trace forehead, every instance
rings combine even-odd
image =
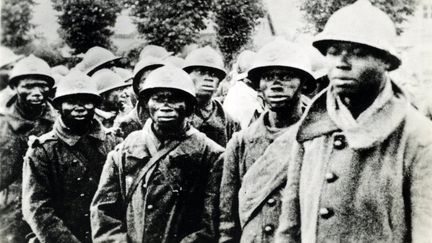
[[[72,95],[65,97],[64,98],[61,102],[63,104],[69,104],[94,103],[94,98],[93,100],[90,96],[83,94],[74,94],[76,95]]]
[[[174,91],[176,90],[168,89],[159,89],[155,90],[150,96],[152,97],[153,96],[172,96],[177,94],[178,92]]]
[[[18,80],[17,86],[18,85],[48,85],[48,82],[45,80],[40,78],[36,78],[28,77],[29,78],[25,78]]]
[[[295,77],[297,76],[300,77],[299,73],[294,69],[292,69],[288,67],[270,67],[268,68],[263,70],[262,72],[262,76],[277,75],[289,75]]]

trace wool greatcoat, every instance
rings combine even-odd
[[[328,114],[328,89],[321,92],[308,109],[297,132],[291,138],[297,141],[291,152],[286,154],[287,159],[295,159],[289,164],[287,184],[283,197],[282,212],[276,242],[396,242],[431,242],[432,233],[432,123],[410,105],[400,88],[391,82],[390,89],[390,98],[384,102],[376,110],[369,110],[369,119],[356,129],[342,130]]]

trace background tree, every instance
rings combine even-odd
[[[162,46],[171,51],[178,53],[183,46],[193,43],[198,39],[199,32],[207,27],[205,20],[209,15],[212,4],[212,0],[196,0],[192,1],[188,0],[166,1],[162,0],[142,0],[138,1],[132,0],[123,0],[131,10],[131,15],[134,19],[134,22],[137,26],[138,31],[145,39],[148,43]]]
[[[265,12],[261,0],[215,0],[215,10],[216,36],[218,45],[225,58],[225,63],[231,63],[233,58],[242,48],[245,45],[250,41],[252,33],[260,18],[264,17]]]
[[[114,32],[109,28],[114,26],[118,14],[120,13],[121,9],[119,2],[112,0],[108,1],[100,0],[52,0],[54,9],[60,12],[58,16],[58,22],[60,25],[60,35],[69,46],[75,50],[75,54],[85,52],[90,48],[94,46],[99,46],[111,49],[112,45],[110,38]]]
[[[13,48],[20,47],[25,45],[31,42],[32,38],[29,32],[34,26],[30,22],[32,15],[32,9],[35,4],[33,0],[1,0],[1,27],[2,31],[1,38],[1,44]]]
[[[308,28],[313,31],[318,32],[322,31],[328,19],[334,12],[342,7],[352,3],[357,0],[304,0],[300,6],[301,10],[305,11],[305,18],[309,24]],[[416,5],[416,0],[394,0],[390,1],[382,0],[370,0],[371,3],[379,8],[388,14],[395,23],[397,30],[398,34],[402,33],[402,29],[401,25],[406,19],[409,15],[413,15]]]

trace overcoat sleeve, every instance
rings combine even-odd
[[[72,242],[80,242],[65,225],[61,218],[58,217],[53,206],[54,203],[53,198],[54,193],[53,184],[50,180],[51,172],[49,168],[52,161],[50,161],[46,150],[41,146],[31,146],[28,151],[24,159],[22,189],[23,187],[22,200],[22,210],[24,218],[29,224],[36,235],[40,242],[63,242],[67,243]]]
[[[126,210],[125,205],[121,191],[121,186],[118,166],[116,166],[121,163],[121,157],[119,146],[113,151],[111,151],[108,155],[106,163],[104,165],[100,179],[98,188],[95,194],[90,208],[91,216],[91,225],[93,242],[127,242],[127,235],[125,218]],[[117,164],[116,160],[120,162]]]
[[[237,152],[240,148],[239,139],[239,134],[235,134],[228,144],[225,152],[223,169],[221,182],[220,197],[220,218],[219,231],[220,233],[219,242],[237,242],[240,240],[241,230],[238,212],[238,192],[241,185],[239,169],[239,157]]]
[[[412,173],[411,178],[411,185],[410,189],[411,199],[412,233],[412,242],[429,242],[432,238],[432,166],[432,144],[420,150],[420,152],[414,162],[411,169]]]

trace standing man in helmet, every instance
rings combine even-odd
[[[389,78],[387,72],[398,68],[401,62],[392,46],[396,33],[393,23],[386,14],[365,0],[359,0],[353,4],[340,9],[330,17],[323,31],[317,35],[313,45],[325,54],[329,67],[328,75],[330,82],[329,88],[319,94],[314,100],[303,119],[298,130],[290,139],[297,139],[293,151],[287,151],[286,156],[290,161],[289,165],[286,191],[284,195],[282,213],[277,242],[429,242],[432,238],[432,123],[410,105],[404,93]]]
[[[91,242],[90,214],[89,209],[92,198],[97,188],[100,175],[107,155],[115,146],[119,142],[117,138],[107,132],[104,128],[94,117],[95,107],[101,102],[101,98],[97,92],[96,86],[90,77],[75,69],[60,81],[53,103],[60,115],[55,122],[53,130],[37,138],[32,142],[24,160],[23,175],[23,203],[22,208],[24,217],[31,227],[37,239],[41,242]]]
[[[1,107],[5,106],[10,99],[15,95],[15,93],[8,85],[9,73],[13,66],[18,60],[22,58],[22,56],[20,55],[16,55],[13,51],[6,47],[2,46],[0,46],[0,58],[1,56],[0,63],[0,107]]]
[[[119,134],[124,138],[128,136],[131,132],[142,129],[143,125],[148,118],[150,118],[145,104],[140,104],[138,100],[138,102],[135,106],[127,115],[120,119],[116,128]],[[132,87],[135,95],[138,97],[140,92],[143,88],[147,77],[152,71],[166,64],[160,59],[156,57],[150,56],[144,56],[135,66],[133,73]]]
[[[228,144],[226,149],[221,186],[220,203],[220,237],[219,242],[273,242],[281,207],[281,193],[286,182],[287,162],[282,158],[286,155],[281,153],[281,149],[268,151],[267,147],[278,137],[283,133],[293,129],[293,125],[299,120],[304,108],[301,99],[301,93],[303,85],[313,81],[309,59],[298,46],[281,39],[277,39],[261,48],[257,54],[254,62],[248,72],[248,76],[255,86],[259,87],[263,95],[268,110],[263,113],[258,120],[253,123],[247,128],[235,134]]]
[[[120,119],[128,114],[131,110],[131,102],[127,88],[131,86],[131,84],[124,81],[118,74],[113,71],[109,69],[102,69],[93,74],[92,78],[96,83],[98,92],[102,99],[100,109],[96,109],[96,116],[99,121],[101,121],[105,128],[109,128],[113,127],[114,123],[118,123]]]
[[[188,74],[179,68],[168,65],[151,72],[140,93],[140,105],[147,104],[150,118],[141,130],[133,132],[113,151],[109,154],[103,170],[98,190],[93,200],[91,208],[92,234],[94,242],[149,242],[154,243],[163,242],[167,243],[184,242],[214,242],[216,238],[218,193],[223,148],[189,125],[187,118],[192,114],[196,100],[194,85]]]
[[[235,132],[240,130],[240,124],[232,119],[224,110],[221,104],[212,98],[218,86],[219,82],[225,78],[226,74],[224,69],[222,57],[215,50],[208,46],[205,47],[197,49],[193,51],[186,57],[184,70],[190,75],[195,85],[197,94],[197,106],[194,114],[191,120],[191,124],[200,131],[207,135],[208,137],[224,147]]]
[[[21,208],[21,181],[23,157],[28,147],[27,143],[30,136],[38,136],[51,130],[55,117],[55,113],[51,105],[47,102],[48,94],[54,83],[54,79],[51,75],[49,65],[43,60],[32,55],[20,60],[10,72],[9,86],[15,92],[14,99],[8,102],[7,106],[0,108],[0,241],[5,242],[25,242],[25,237],[29,230],[22,219]]]

